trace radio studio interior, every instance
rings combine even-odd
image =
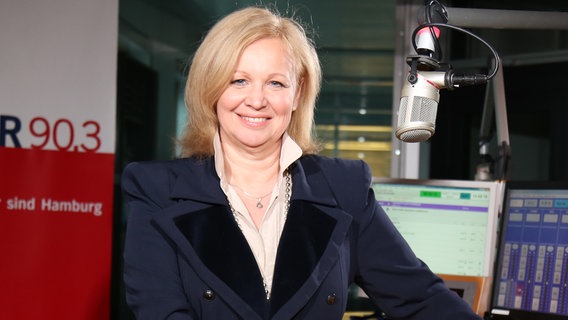
[[[324,142],[323,155],[365,160],[371,166],[374,178],[372,186],[379,202],[416,253],[485,319],[568,319],[568,182],[568,135],[568,101],[564,93],[568,68],[568,4],[562,1],[498,1],[474,0],[452,1],[289,1],[274,1],[281,10],[292,11],[314,26],[318,53],[322,62],[324,82],[317,104],[316,131]],[[129,86],[136,69],[142,71],[160,88],[163,70],[151,70],[168,60],[174,64],[185,58],[185,51],[176,46],[176,39],[159,39],[160,32],[142,25],[136,9],[141,1],[154,19],[174,18],[182,26],[209,25],[207,18],[219,16],[241,5],[242,1],[187,1],[180,7],[169,2],[122,0],[121,5],[119,60],[124,69],[119,74],[119,85]],[[361,290],[354,286],[345,319],[383,319]],[[132,134],[142,134],[150,138],[161,135],[140,125]],[[165,148],[157,139],[147,139],[153,142],[153,158]],[[146,120],[159,111],[148,105],[149,112],[136,116]],[[174,90],[184,69],[178,69],[178,76],[169,81]],[[120,100],[125,112],[133,101]],[[173,118],[184,112],[181,106],[178,113],[162,116]]]

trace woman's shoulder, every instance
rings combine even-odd
[[[123,184],[134,182],[139,185],[148,185],[163,186],[171,184],[180,176],[189,176],[191,181],[208,172],[212,172],[207,168],[214,168],[213,160],[208,158],[197,158],[192,157],[169,160],[162,160],[140,161],[132,162],[127,165],[123,171],[122,176],[122,180]]]
[[[350,209],[350,212],[356,212],[363,205],[365,205],[372,178],[370,168],[363,160],[356,160],[328,157],[317,155],[301,157],[300,162],[309,184],[317,185],[325,182],[343,208]]]
[[[153,176],[169,175],[171,174],[176,175],[189,170],[199,172],[205,167],[211,165],[212,159],[208,158],[199,158],[191,157],[189,158],[181,158],[169,160],[159,160],[135,161],[128,164],[123,171],[123,175],[134,174],[141,174]]]
[[[317,168],[327,175],[345,177],[345,173],[349,173],[353,176],[359,177],[370,175],[370,170],[368,165],[364,161],[360,160],[348,159],[318,155],[305,155],[300,160],[304,167],[310,167]]]
[[[323,175],[328,183],[333,189],[340,190],[344,189],[349,190],[353,190],[353,188],[361,188],[361,190],[367,189],[370,185],[372,177],[368,164],[361,160],[356,160],[339,158],[335,158],[317,155],[303,156],[300,161],[306,176],[316,176]],[[312,174],[318,172],[320,173],[315,175]]]
[[[167,160],[139,161],[130,163],[126,166],[122,174],[121,186],[124,192],[129,198],[138,199],[142,199],[151,198],[151,202],[158,203],[162,206],[166,204],[177,181],[185,181],[191,184],[196,181],[203,181],[206,174],[210,172],[207,168],[213,165],[211,160],[207,159],[189,158],[181,158],[183,159]]]

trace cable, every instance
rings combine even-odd
[[[425,10],[426,24],[434,23],[432,17],[432,10],[436,10],[436,8],[445,8],[442,4],[435,0],[426,0],[425,5],[427,9]],[[440,45],[438,38],[435,33],[433,26],[428,26],[430,34],[433,40],[436,55],[435,59],[442,62],[443,56],[443,52]],[[414,40],[413,41],[414,47],[416,50],[416,45]],[[447,17],[444,21],[447,22]],[[415,39],[414,35],[413,39]]]
[[[416,36],[418,31],[426,27],[430,28],[431,32],[433,33],[433,27],[445,27],[463,32],[475,38],[484,44],[490,50],[493,55],[495,60],[495,64],[493,70],[487,77],[488,80],[494,77],[498,71],[500,66],[500,59],[498,54],[494,48],[491,45],[481,38],[473,33],[467,30],[450,24],[440,23],[426,23],[419,26],[413,31],[412,38],[412,43],[415,50],[417,50],[416,40]],[[435,41],[438,47],[436,36],[434,37]]]

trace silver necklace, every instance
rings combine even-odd
[[[287,169],[284,173],[284,177],[286,181],[285,190],[284,200],[285,202],[285,208],[284,213],[287,218],[288,211],[290,206],[291,188],[292,184],[291,178],[291,175]],[[238,215],[237,216],[238,211],[235,210],[231,202],[227,196],[228,203],[231,211],[237,224],[241,230],[243,230],[242,229],[239,222]]]
[[[266,197],[272,193],[272,191],[264,195],[260,196],[255,196],[245,191],[239,187],[234,185],[230,185],[239,190],[245,195],[250,198],[255,199],[257,200],[256,207],[260,209],[264,207],[264,206],[261,201],[262,201],[262,199]]]
[[[286,182],[284,199],[285,203],[285,207],[284,214],[286,220],[288,213],[290,207],[291,189],[292,183],[291,179],[291,175],[287,169],[284,173],[285,180]],[[231,211],[237,225],[242,233],[242,228],[240,224],[238,216],[239,212],[235,210],[227,195],[227,200]],[[267,302],[270,300],[270,292],[267,286],[264,275],[262,275],[263,281],[263,285],[265,292]]]

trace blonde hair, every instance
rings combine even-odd
[[[313,134],[315,103],[320,90],[322,74],[321,68],[314,44],[300,24],[292,18],[285,18],[268,9],[256,7],[249,7],[231,13],[214,25],[202,41],[193,58],[185,88],[185,102],[189,117],[179,142],[181,157],[198,156],[204,157],[213,155],[213,139],[219,127],[216,111],[216,103],[230,82],[242,52],[250,44],[260,39],[274,37],[281,39],[288,48],[294,61],[297,86],[301,93],[296,108],[292,115],[287,132],[302,149],[304,154],[316,153],[319,149]]]

